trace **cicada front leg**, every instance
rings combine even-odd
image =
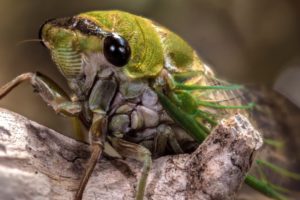
[[[89,109],[93,114],[93,118],[92,123],[89,130],[89,142],[91,146],[91,156],[89,160],[86,165],[84,173],[80,181],[79,188],[76,193],[75,200],[81,200],[83,195],[84,190],[92,173],[94,168],[104,149],[106,135],[107,129],[107,114],[106,114],[109,109],[110,102],[111,102],[116,92],[117,86],[117,82],[113,79],[111,80],[99,80],[95,83],[88,100]]]
[[[133,143],[117,138],[111,138],[112,144],[112,145],[119,154],[126,158],[130,158],[134,159],[143,163],[143,166],[141,176],[139,179],[137,188],[136,193],[136,200],[143,200],[144,195],[148,176],[150,170],[152,165],[151,153],[148,149],[140,145]]]
[[[90,143],[91,151],[91,155],[86,165],[84,173],[80,181],[79,187],[77,191],[75,196],[75,200],[81,200],[86,186],[91,175],[94,169],[97,162],[102,154],[104,145],[104,140],[106,129],[106,119],[104,115],[102,114],[94,114],[93,119],[93,121],[89,131],[90,138],[91,142]]]
[[[29,81],[35,90],[49,106],[53,108],[57,113],[68,116],[75,117],[81,112],[82,108],[81,103],[71,101],[68,95],[53,81],[47,77],[39,73],[25,73],[18,76],[4,86],[0,88],[0,99],[7,95],[8,93],[22,82]],[[97,115],[95,114],[93,118],[93,122],[90,130],[90,134],[92,138],[91,147],[91,156],[88,162],[84,175],[81,180],[79,188],[76,194],[76,199],[81,199],[86,184],[93,170],[96,163],[102,152],[103,147],[102,143],[99,139],[101,135],[103,119],[102,115]],[[78,122],[76,119],[76,123],[78,126]]]
[[[71,101],[68,95],[53,81],[51,79],[40,73],[25,73],[18,76],[0,88],[0,99],[1,99],[17,86],[23,82],[28,81],[30,82],[34,89],[50,107],[52,107],[56,113],[69,116],[77,116],[78,113],[80,113],[82,108],[80,103]]]
[[[17,86],[23,82],[29,81],[34,89],[34,91],[38,93],[47,104],[48,106],[52,107],[55,112],[62,115],[72,117],[73,125],[75,129],[75,133],[74,137],[80,140],[84,140],[84,136],[81,131],[79,127],[79,122],[78,115],[81,111],[82,108],[80,103],[78,102],[71,101],[69,97],[66,92],[62,89],[52,80],[44,75],[40,73],[32,73],[28,72],[30,73],[25,73],[18,76],[0,88],[0,100],[4,97],[10,92]]]

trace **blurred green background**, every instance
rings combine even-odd
[[[29,39],[36,39],[40,25],[47,19],[74,15],[85,11],[119,9],[150,18],[169,28],[180,35],[192,45],[206,62],[211,65],[219,76],[229,81],[248,84],[265,84],[271,86],[275,84],[276,88],[286,95],[295,103],[300,105],[300,94],[299,90],[300,82],[300,0],[250,0],[246,1],[234,0],[223,1],[211,0],[121,0],[70,0],[66,1],[58,0],[43,1],[39,0],[0,0],[1,4],[0,9],[1,16],[0,21],[0,86],[21,73],[31,71],[40,71],[48,75],[65,87],[64,79],[58,72],[47,51],[39,42],[32,42],[16,45],[21,41]],[[71,132],[70,124],[68,119],[56,116],[41,100],[38,96],[32,93],[32,89],[27,83],[19,87],[0,102],[0,106],[22,114],[33,120],[66,134]]]

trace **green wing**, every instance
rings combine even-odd
[[[244,97],[247,90],[243,87],[239,85],[231,85],[221,80],[200,73],[188,72],[187,73],[173,74],[173,79],[172,81],[174,86],[172,89],[164,90],[156,90],[161,104],[173,119],[181,126],[200,144],[211,131],[213,127],[217,125],[219,120],[232,113],[239,111],[249,116],[249,112],[248,111],[254,108],[254,102],[248,102]],[[288,191],[269,182],[264,175],[261,169],[264,168],[268,168],[278,174],[292,178],[299,178],[299,176],[289,172],[266,161],[258,160],[258,171],[260,171],[259,178],[255,176],[249,175],[245,178],[245,183],[267,196],[277,200],[283,200],[287,199],[284,195]],[[194,84],[187,84],[188,80],[196,76],[202,76],[202,83],[204,78],[206,85]],[[268,140],[266,143],[274,144],[275,141]]]

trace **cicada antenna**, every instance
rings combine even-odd
[[[27,39],[17,42],[16,46],[18,46],[22,45],[26,43],[33,42],[42,42],[42,40],[40,39]]]

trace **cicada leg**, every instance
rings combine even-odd
[[[94,169],[97,162],[102,154],[103,150],[105,134],[106,130],[106,119],[104,115],[95,113],[93,117],[93,121],[89,131],[91,148],[91,155],[86,165],[84,173],[80,181],[79,187],[77,191],[75,196],[75,200],[81,200],[84,191],[90,177]]]
[[[78,113],[80,113],[82,108],[80,102],[72,102],[69,97],[56,83],[46,76],[39,73],[25,73],[18,76],[0,88],[0,99],[1,99],[22,82],[29,81],[35,90],[42,98],[46,103],[54,109],[56,113],[69,116],[77,116]]]
[[[159,157],[159,156],[163,155],[166,149],[168,142],[174,152],[175,153],[177,154],[184,153],[184,152],[180,146],[175,136],[175,134],[172,128],[168,125],[161,124],[157,129],[157,134],[154,140],[154,153],[155,157]]]
[[[76,191],[75,200],[81,200],[82,198],[83,193],[90,177],[94,169],[96,164],[102,153],[103,149],[102,144],[94,143],[95,144],[91,144],[91,157],[90,157],[85,169],[84,174],[81,179],[80,182],[78,190]]]
[[[85,141],[85,133],[82,127],[80,119],[77,117],[71,117],[71,122],[74,133],[73,135],[75,139],[82,141]]]
[[[115,157],[121,157],[108,143],[105,143],[105,139],[107,130],[107,120],[106,113],[113,98],[115,94],[117,89],[117,85],[116,80],[112,79],[108,80],[98,80],[94,85],[89,97],[89,101],[88,102],[89,108],[93,114],[93,120],[89,132],[89,142],[92,148],[92,154],[87,164],[87,166],[83,176],[80,182],[79,188],[74,199],[79,200],[82,198],[83,192],[85,188],[97,161],[101,155],[104,149],[104,145],[107,147],[105,151],[106,154],[111,155]]]
[[[40,73],[25,73],[18,76],[0,88],[0,100],[4,97],[17,86],[23,82],[29,81],[34,89],[50,107],[52,107],[56,113],[72,117],[71,121],[72,120],[75,131],[74,137],[79,140],[84,141],[84,136],[80,128],[80,123],[77,115],[81,112],[81,103],[72,101],[71,100],[65,91],[58,86],[54,81],[44,75]]]
[[[147,180],[148,175],[152,164],[151,154],[149,150],[146,148],[140,145],[133,143],[117,138],[111,138],[112,144],[116,151],[120,153],[120,155],[121,155],[127,158],[131,158],[141,162],[143,162],[143,166],[141,176],[138,182],[138,184],[136,192],[136,200],[142,200],[144,196]]]

